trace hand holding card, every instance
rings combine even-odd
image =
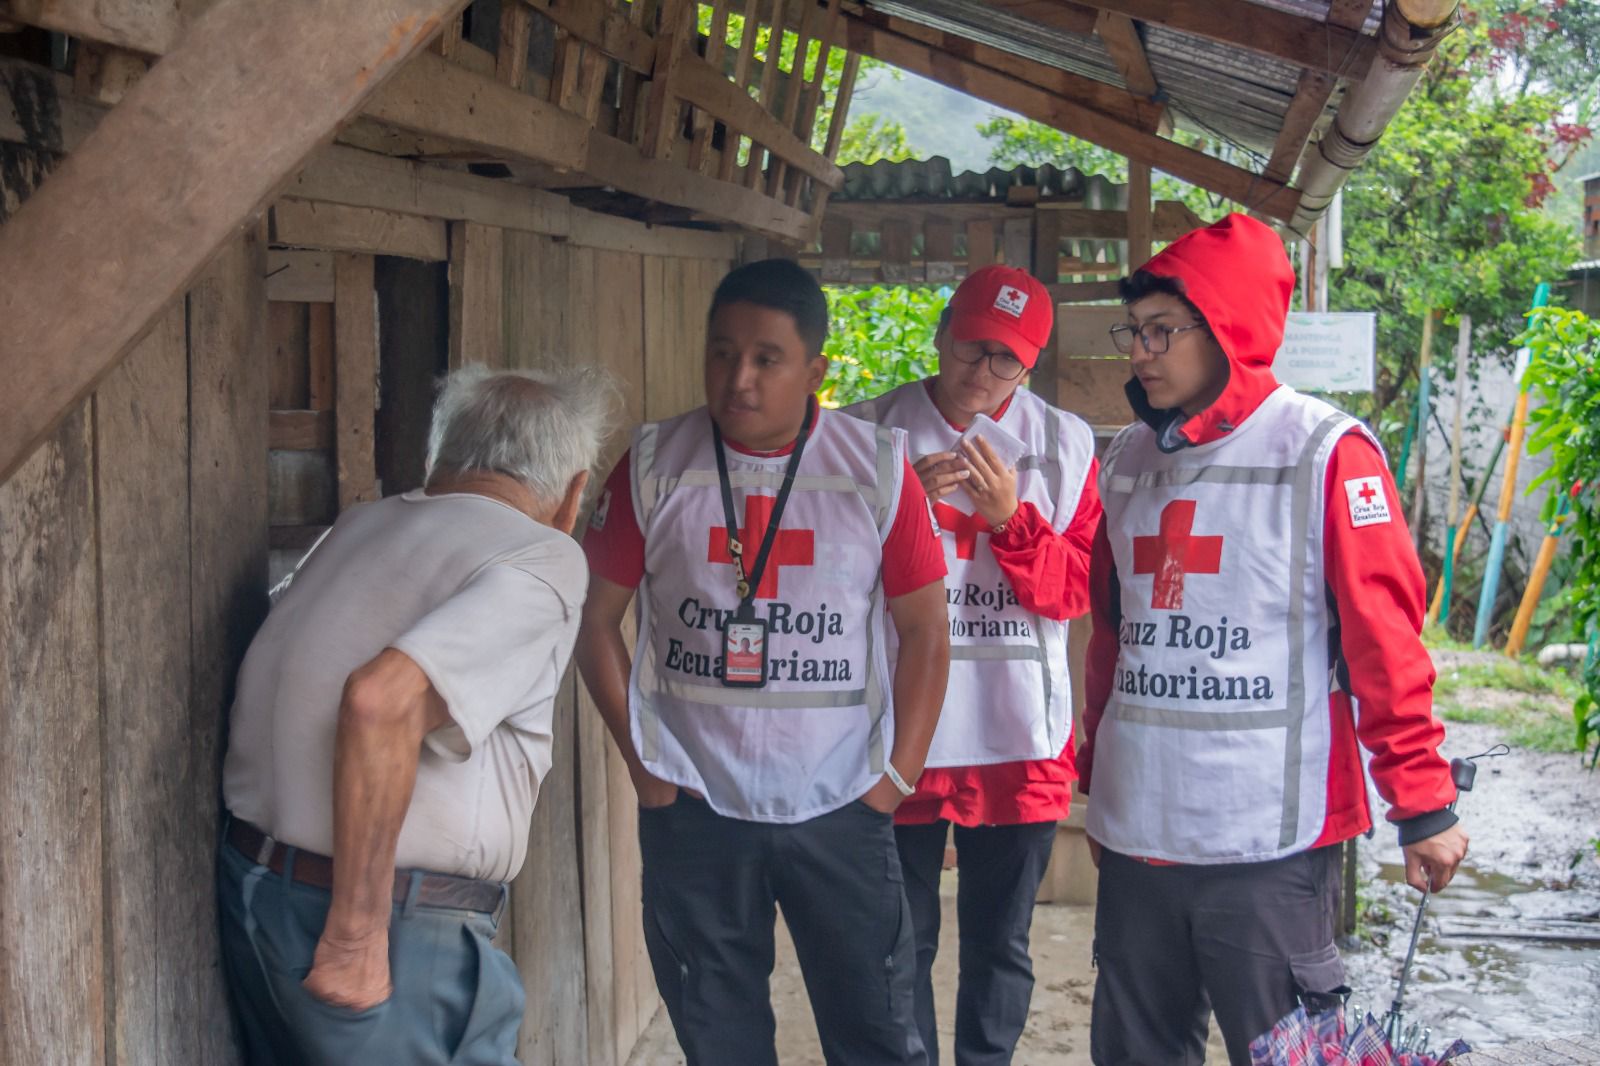
[[[1006,468],[1014,469],[1030,450],[1025,442],[1003,428],[993,419],[985,414],[979,414],[961,435],[954,450],[961,455],[961,445],[980,437],[987,442]]]

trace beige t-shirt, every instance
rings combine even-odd
[[[531,816],[541,782],[551,765],[553,703],[573,647],[587,584],[587,566],[573,539],[487,497],[468,494],[430,496],[415,492],[351,509],[309,555],[248,649],[239,677],[224,768],[223,794],[231,811],[281,841],[326,855],[333,851],[332,786],[335,733],[342,690],[350,673],[389,646],[407,654],[423,669],[447,704],[453,723],[425,738],[411,803],[398,840],[396,865],[477,878],[508,881],[525,859]]]

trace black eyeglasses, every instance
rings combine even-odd
[[[986,351],[981,348],[976,349],[977,354],[970,358],[962,354],[960,346],[952,346],[952,355],[957,361],[970,366],[987,360],[989,372],[999,379],[1006,381],[1016,380],[1026,368],[1009,350],[1000,350]]]
[[[1207,328],[1203,322],[1180,327],[1172,327],[1157,323],[1150,323],[1137,328],[1129,324],[1119,324],[1110,328],[1109,333],[1117,350],[1125,355],[1132,352],[1134,335],[1138,336],[1146,351],[1152,355],[1163,355],[1169,350],[1171,336],[1176,333]]]

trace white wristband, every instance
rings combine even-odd
[[[914,794],[916,787],[907,783],[900,773],[896,770],[892,763],[886,760],[885,765],[885,774],[891,781],[902,795],[908,797]]]

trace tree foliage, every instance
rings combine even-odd
[[[933,343],[938,317],[948,299],[949,289],[902,286],[849,287],[826,287],[830,313],[830,332],[823,350],[832,363],[820,397],[827,406],[842,406],[876,396],[898,385],[936,373],[937,363]]]
[[[1551,483],[1542,514],[1547,524],[1566,514],[1565,537],[1573,564],[1566,585],[1558,593],[1570,621],[1572,638],[1590,643],[1591,650],[1584,667],[1585,692],[1573,709],[1580,749],[1596,743],[1595,754],[1600,757],[1600,632],[1600,323],[1575,310],[1542,308],[1531,313],[1528,329],[1518,340],[1528,346],[1532,357],[1524,382],[1542,402],[1530,412],[1529,452],[1549,452],[1551,466],[1530,484],[1530,492]]]

